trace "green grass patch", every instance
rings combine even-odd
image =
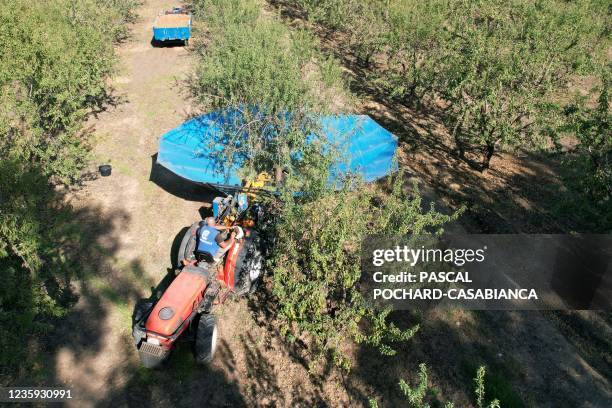
[[[474,373],[478,370],[479,366],[484,365],[486,366],[485,384],[486,388],[485,400],[488,403],[494,399],[498,399],[504,408],[525,408],[526,405],[517,390],[513,387],[512,382],[517,378],[517,370],[515,360],[508,366],[503,363],[487,364],[480,362],[463,360],[461,364],[461,372],[469,381],[464,388],[469,389],[473,384]],[[475,395],[471,396],[475,401]]]
[[[186,344],[181,344],[173,351],[168,362],[168,366],[169,376],[178,381],[184,381],[192,378],[199,368],[196,363],[192,352]]]

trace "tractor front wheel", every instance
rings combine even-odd
[[[144,299],[146,300],[140,300],[136,305],[133,314],[133,324],[137,324],[143,320],[154,306],[154,302]]]
[[[202,314],[200,317],[197,328],[195,347],[195,355],[196,361],[200,364],[210,364],[214,356],[217,339],[217,328],[215,315],[210,314]]]

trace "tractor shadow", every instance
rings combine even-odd
[[[191,228],[188,226],[184,226],[174,238],[171,246],[170,255],[170,263],[173,269],[179,268],[178,261],[178,256],[183,237],[187,232]]]

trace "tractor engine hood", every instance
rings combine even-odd
[[[188,319],[192,312],[198,305],[203,296],[207,286],[207,280],[204,274],[186,268],[177,276],[166,290],[151,312],[146,322],[145,326],[146,330],[165,336],[169,336],[173,335],[183,322]]]

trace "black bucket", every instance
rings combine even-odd
[[[101,176],[106,177],[111,175],[112,168],[111,165],[105,164],[107,165],[103,165],[99,166],[99,173],[100,171]]]

